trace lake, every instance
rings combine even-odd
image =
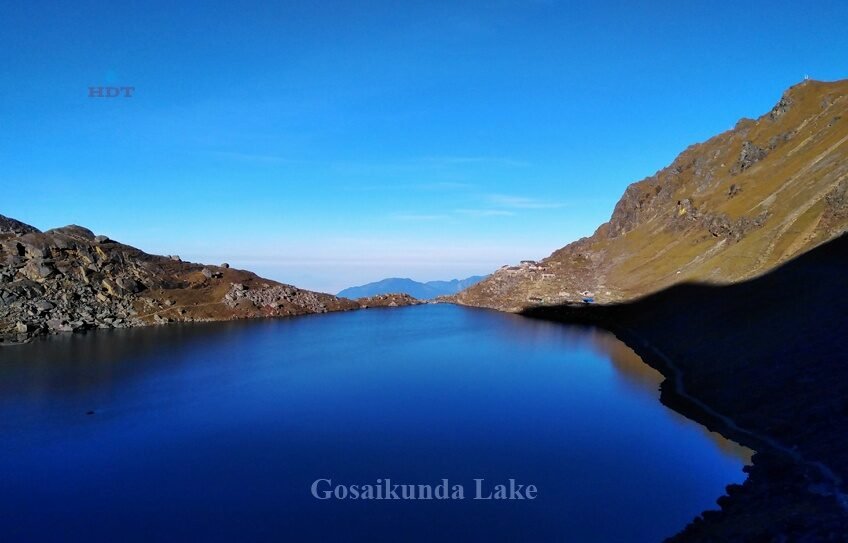
[[[660,376],[607,331],[537,321],[514,315],[448,305],[429,305],[394,309],[377,309],[285,319],[165,326],[41,338],[28,345],[0,348],[0,535],[1,541],[436,541],[658,541],[679,531],[702,510],[712,508],[728,483],[741,483],[751,453],[664,407],[658,400]],[[394,484],[463,486],[465,499],[317,499],[311,490],[317,480],[319,498],[336,486],[374,486],[388,479]],[[482,479],[483,493],[509,481],[537,488],[535,499],[474,500],[475,479]]]

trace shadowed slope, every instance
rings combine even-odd
[[[596,324],[613,331],[667,377],[662,388],[662,402],[757,451],[748,481],[740,487],[730,487],[730,497],[719,500],[723,511],[704,514],[708,522],[699,519],[677,538],[682,541],[719,540],[768,540],[781,534],[807,537],[811,541],[829,541],[848,533],[848,511],[839,503],[848,477],[848,267],[848,235],[843,235],[760,277],[730,286],[679,285],[630,303],[605,306],[563,306],[532,308],[523,313],[528,316],[574,323]]]

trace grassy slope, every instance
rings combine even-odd
[[[810,81],[792,87],[783,97],[790,102],[785,111],[776,109],[756,120],[744,119],[733,129],[687,149],[670,165],[651,177],[630,186],[611,219],[592,236],[560,249],[542,262],[549,276],[543,278],[540,273],[499,273],[457,296],[460,303],[515,310],[537,303],[553,303],[579,300],[582,290],[592,291],[599,302],[627,300],[683,281],[729,283],[761,274],[790,258],[840,234],[848,227],[848,214],[835,214],[827,199],[841,185],[848,186],[848,81],[829,83]],[[739,237],[712,234],[706,222],[709,217],[723,217],[731,223],[763,217],[762,227],[750,227]],[[745,142],[764,150],[766,156],[743,169],[739,168]],[[694,212],[680,204],[685,200],[691,202]]]

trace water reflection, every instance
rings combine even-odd
[[[600,330],[570,327],[492,312],[447,306],[425,306],[277,320],[166,326],[44,338],[26,346],[0,348],[0,506],[16,519],[13,536],[43,539],[56,538],[50,526],[64,526],[94,541],[126,540],[125,522],[142,514],[147,539],[181,532],[186,538],[212,540],[287,538],[298,540],[350,539],[350,533],[410,534],[407,540],[455,539],[461,533],[465,540],[657,540],[678,530],[698,512],[712,505],[727,483],[741,481],[744,451],[657,403],[659,375],[610,334]],[[530,504],[499,506],[471,501],[462,504],[415,506],[315,502],[306,491],[314,478],[328,475],[354,484],[388,476],[412,482],[517,477],[543,485],[545,500]],[[88,508],[102,512],[97,523],[87,522],[73,496],[85,495]]]
[[[255,334],[259,328],[268,333],[281,333],[289,325],[296,325],[305,319],[335,319],[340,315],[302,317],[293,321],[238,321],[219,323],[176,324],[156,327],[92,331],[86,334],[65,334],[38,338],[28,345],[0,347],[0,408],[6,400],[18,405],[23,401],[31,407],[48,404],[59,396],[83,397],[95,390],[106,392],[119,390],[123,383],[165,370],[177,368],[192,358],[184,355],[194,352],[200,347],[213,352],[227,345],[238,344],[240,337]],[[492,334],[499,336],[508,335],[512,341],[527,346],[555,343],[561,344],[564,350],[576,348],[590,349],[608,360],[615,369],[615,377],[635,392],[659,399],[659,385],[664,380],[660,373],[643,362],[633,350],[609,332],[594,327],[566,326],[556,323],[528,319],[515,315],[498,314],[486,320]],[[702,431],[722,450],[749,465],[753,451],[701,426]],[[404,336],[421,333],[415,326],[393,328],[388,335],[377,329],[372,341],[402,341]],[[462,313],[467,323],[475,326],[479,324],[480,315],[471,310]],[[431,333],[449,335],[457,330],[447,327],[442,330],[435,328]],[[689,420],[673,411],[676,420],[685,425],[693,424]]]
[[[556,342],[562,345],[564,352],[576,348],[590,349],[608,361],[615,370],[614,377],[634,392],[658,399],[660,395],[659,388],[664,379],[661,373],[643,362],[637,353],[613,334],[597,327],[561,324],[533,319],[529,320],[517,315],[508,314],[492,322],[498,334],[509,334],[512,340],[530,346],[535,344]],[[738,459],[746,465],[750,465],[754,451],[698,424],[700,431],[722,451]],[[674,420],[682,426],[692,426],[693,422],[675,411],[671,411]],[[522,332],[517,335],[516,328]]]
[[[616,375],[634,388],[650,393],[659,399],[659,387],[664,378],[660,372],[644,363],[638,354],[611,333],[595,328],[582,330],[582,335],[599,353],[605,355],[617,371]],[[726,438],[717,432],[712,432],[705,427],[699,425],[704,434],[724,452],[737,458],[745,464],[750,465],[754,451]],[[688,425],[693,422],[677,412],[671,411],[680,424]]]
[[[93,390],[108,390],[120,385],[121,381],[130,380],[175,364],[180,364],[186,360],[181,354],[191,352],[199,342],[210,344],[225,342],[246,324],[236,322],[93,331],[83,334],[64,334],[37,338],[29,344],[0,348],[0,401],[13,398],[16,403],[26,397],[35,404],[41,399],[67,395],[81,395]]]

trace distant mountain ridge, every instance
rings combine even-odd
[[[455,279],[447,281],[435,281],[421,282],[406,278],[389,278],[359,286],[347,288],[339,292],[336,296],[353,299],[391,293],[404,293],[421,300],[429,300],[438,296],[455,294],[484,280],[487,276],[473,276],[463,279]]]

